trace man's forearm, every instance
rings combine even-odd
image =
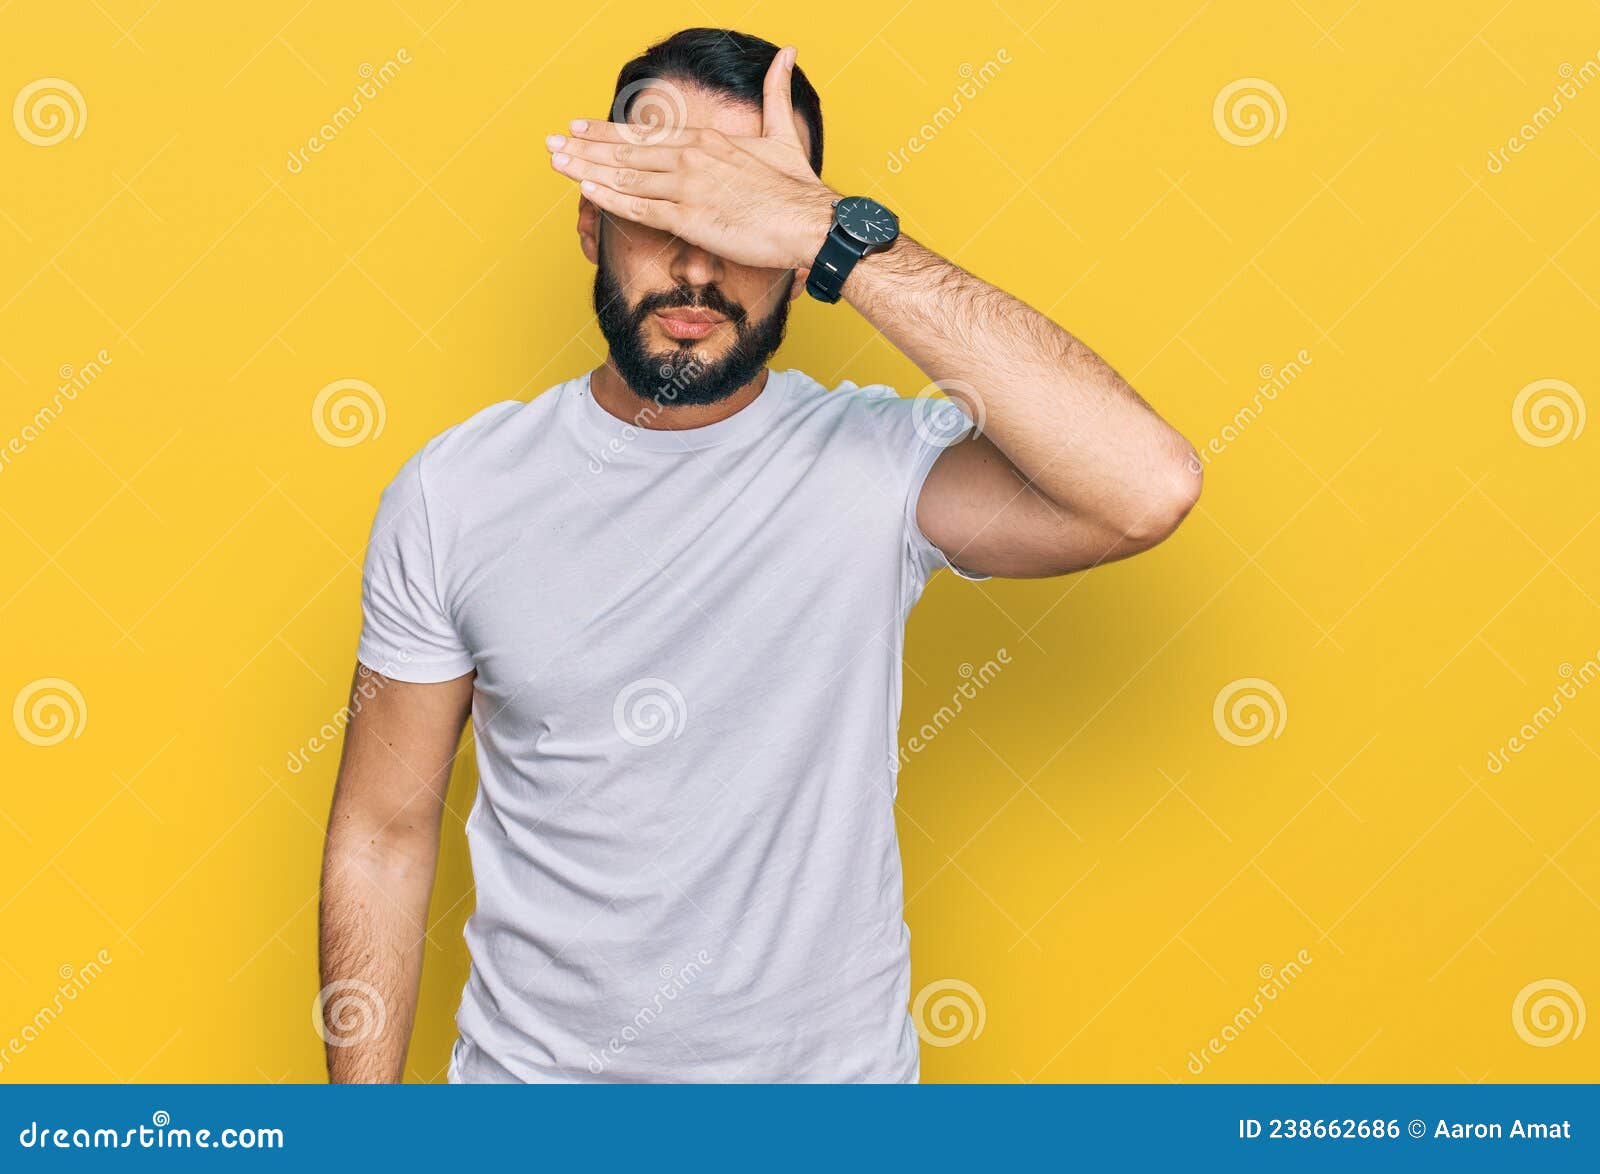
[[[987,436],[1034,487],[1061,508],[1124,529],[1198,489],[1199,467],[1191,447],[1096,353],[1064,329],[1013,296],[977,278],[903,235],[890,250],[859,262],[843,288],[844,297],[953,399],[978,399],[970,406]]]
[[[409,853],[362,829],[355,820],[342,821],[336,804],[324,860],[320,915],[320,963],[323,1003],[322,1012],[330,1081],[334,1083],[383,1083],[400,1081],[418,998],[428,902],[434,877],[434,852],[419,844]]]
[[[1200,467],[1191,447],[1156,415],[1096,353],[1038,312],[902,236],[889,249],[857,263],[842,287],[843,296],[936,382],[958,396],[963,383],[980,402],[984,433],[1029,488],[1073,524],[1059,526],[1060,541],[1080,547],[1082,531],[1113,536],[1167,531],[1170,526],[1145,524],[1152,515],[1173,526],[1198,496]],[[761,136],[731,136],[711,128],[673,128],[642,149],[634,125],[580,119],[571,124],[573,134],[548,137],[553,167],[579,184],[584,199],[602,212],[669,234],[736,264],[796,271],[813,266],[829,233],[840,194],[822,184],[800,142],[790,98],[794,53],[776,55],[765,79]]]

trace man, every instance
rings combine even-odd
[[[363,1031],[328,1030],[334,1081],[398,1081],[414,1012],[445,787],[460,731],[471,709],[481,785],[467,825],[478,903],[465,931],[472,958],[449,1075],[452,1081],[915,1081],[919,1071],[893,807],[903,621],[931,573],[947,565],[967,576],[1055,576],[1139,552],[1169,535],[1195,501],[1201,482],[1193,450],[1085,345],[1030,308],[901,235],[889,210],[823,184],[821,105],[789,49],[727,30],[688,29],[622,69],[612,121],[579,120],[547,142],[555,171],[579,184],[578,239],[596,270],[594,305],[610,351],[603,365],[530,401],[494,404],[425,445],[383,493],[365,567],[358,681],[329,825],[321,912],[324,991],[377,1000]],[[822,301],[845,300],[963,405],[847,384],[830,392],[797,371],[768,371],[792,300],[808,288]]]

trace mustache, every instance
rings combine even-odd
[[[643,296],[632,313],[636,324],[641,322],[651,313],[670,308],[690,308],[705,309],[723,315],[739,329],[745,325],[748,315],[744,307],[724,294],[717,285],[695,286],[680,283],[669,290],[657,291]]]

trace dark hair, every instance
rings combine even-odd
[[[691,28],[677,32],[624,65],[617,78],[611,116],[614,121],[625,121],[645,82],[655,79],[688,83],[760,109],[763,101],[763,81],[779,47],[761,38],[732,30],[712,28]],[[823,128],[819,95],[798,65],[792,73],[791,103],[809,131],[811,166],[820,176],[823,156]]]

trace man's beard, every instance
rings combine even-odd
[[[713,404],[725,399],[756,378],[784,338],[794,274],[790,274],[777,307],[765,319],[752,323],[744,308],[730,299],[715,285],[696,287],[685,284],[646,295],[632,308],[610,270],[602,245],[592,294],[598,323],[609,347],[612,362],[631,390],[642,398],[664,406]],[[673,307],[706,309],[725,316],[737,335],[734,342],[722,356],[707,361],[698,355],[690,339],[665,351],[651,351],[646,341],[646,324],[651,313]]]

